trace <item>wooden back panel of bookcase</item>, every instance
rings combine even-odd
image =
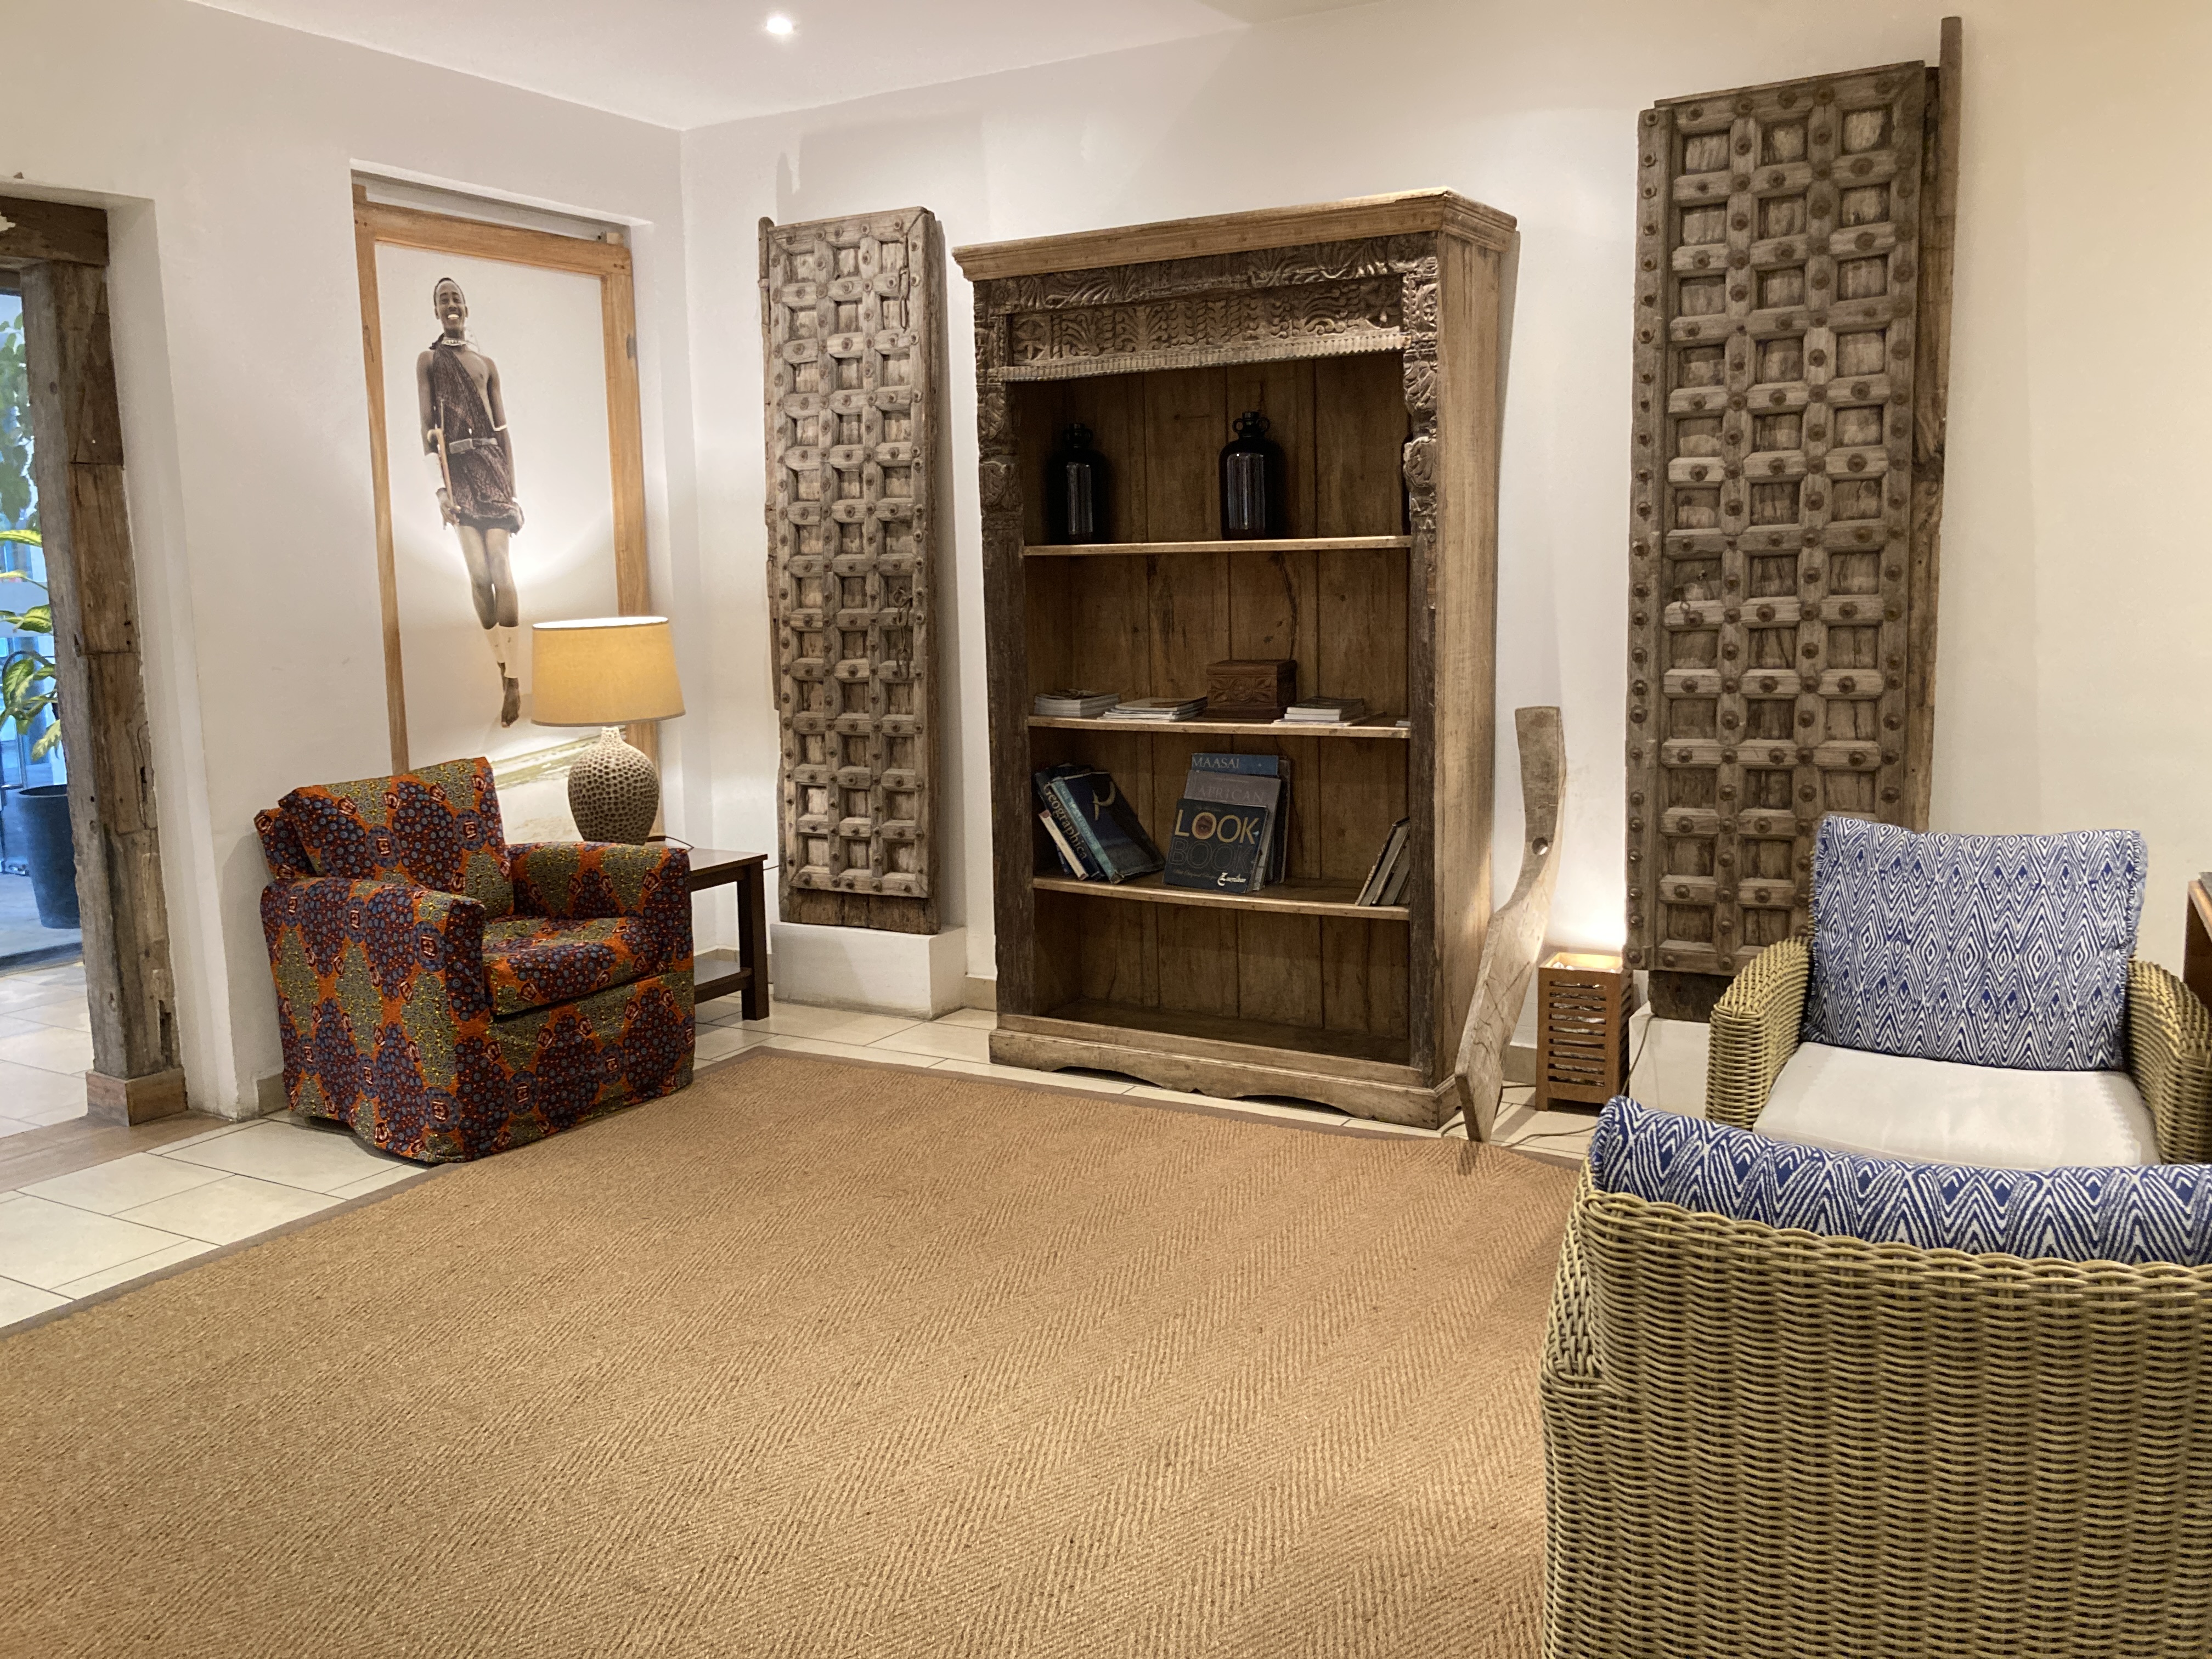
[[[1000,1013],[1029,1040],[1066,1042],[1064,1062],[1143,1068],[1164,1042],[1188,1039],[1212,1057],[1208,1089],[1293,1092],[1281,1079],[1313,1073],[1401,1093],[1347,1101],[1350,1109],[1425,1122],[1450,1068],[1488,918],[1493,715],[1498,294],[1511,220],[1442,191],[955,249],[975,284]],[[1193,752],[1269,750],[1292,759],[1288,895],[1305,908],[1145,902],[1033,884],[1054,874],[1029,786],[1035,769],[1074,759],[1110,769],[1163,843]],[[1384,546],[1043,553],[1042,471],[1062,427],[1080,422],[1112,465],[1110,533],[1116,543],[1192,543],[1218,538],[1218,456],[1245,409],[1267,412],[1290,470],[1288,541],[1381,538]],[[1213,659],[1292,658],[1301,695],[1358,696],[1409,729],[1376,738],[1031,724],[1034,693],[1065,685],[1131,696],[1201,695]],[[1413,873],[1403,909],[1370,919],[1348,908],[1395,818],[1408,817]],[[1133,1034],[1117,1058],[1078,1058],[1073,1048],[1114,1026]],[[1222,1043],[1250,1045],[1251,1064],[1221,1075]]]
[[[1026,572],[1029,692],[1067,685],[1133,696],[1204,696],[1207,664],[1224,659],[1292,658],[1300,695],[1358,696],[1395,719],[1408,709],[1407,551],[1380,549],[1030,558]],[[1398,459],[1410,428],[1397,356],[1368,355],[1035,383],[1012,388],[1019,455],[1040,470],[1060,428],[1080,421],[1111,465],[1111,526],[1116,541],[1206,541],[1218,537],[1218,454],[1238,412],[1263,410],[1288,466],[1286,538],[1397,537],[1405,530]],[[1406,1038],[1407,928],[1365,921],[1130,903],[1044,894],[1037,908],[1037,1000],[1042,1012],[1080,1000]],[[1292,796],[1286,874],[1358,885],[1396,818],[1407,815],[1407,741],[1287,738],[1262,726],[1247,738],[1104,728],[1033,732],[1033,765],[1078,759],[1111,770],[1164,849],[1192,754],[1206,750],[1277,753],[1290,758]],[[1043,541],[1042,507],[1032,490],[1024,500],[1030,541]],[[1036,869],[1054,868],[1039,830]]]

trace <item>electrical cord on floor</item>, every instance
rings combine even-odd
[[[1579,1127],[1572,1130],[1541,1131],[1519,1136],[1507,1145],[1520,1146],[1551,1139],[1577,1139],[1586,1137],[1590,1132],[1590,1128]],[[1632,1079],[1650,1033],[1650,1021],[1647,1019],[1638,1037],[1628,1065],[1628,1078]],[[1501,1091],[1501,1108],[1504,1095],[1512,1089],[1526,1089],[1533,1094],[1534,1085],[1506,1085]]]

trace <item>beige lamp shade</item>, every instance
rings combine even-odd
[[[619,617],[536,623],[532,629],[533,723],[544,726],[607,726],[678,717],[684,713],[668,619],[656,617]]]

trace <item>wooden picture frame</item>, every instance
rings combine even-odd
[[[514,227],[370,201],[363,185],[355,185],[354,214],[369,428],[389,735],[393,772],[407,771],[410,763],[403,666],[398,586],[392,501],[383,339],[376,257],[380,246],[413,249],[588,276],[599,282],[617,608],[619,615],[648,614],[651,609],[631,253],[615,229],[596,240]],[[657,725],[647,721],[625,728],[629,741],[658,760]]]

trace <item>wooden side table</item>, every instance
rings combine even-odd
[[[2209,1006],[2212,1006],[2212,891],[2208,891],[2206,878],[2201,877],[2190,884],[2186,922],[2183,979],[2188,988]]]
[[[739,915],[739,945],[733,969],[726,969],[732,953],[718,951],[697,957],[695,965],[695,1001],[701,1002],[733,994],[742,994],[742,1016],[748,1020],[765,1019],[770,1012],[764,885],[765,854],[730,852],[695,847],[690,852],[690,890],[693,894],[723,885],[736,885]]]

